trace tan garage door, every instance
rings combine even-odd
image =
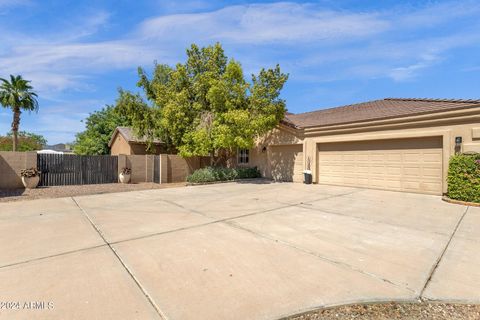
[[[442,137],[437,137],[423,138],[383,140],[318,144],[318,165],[318,183],[382,189],[432,194],[442,194]]]
[[[271,149],[271,159],[270,157],[272,178],[276,181],[301,182],[303,181],[302,170],[303,172],[303,145],[291,145],[287,146],[273,146]]]

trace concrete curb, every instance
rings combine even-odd
[[[442,199],[443,201],[454,204],[469,206],[480,207],[480,203],[471,202],[467,202],[458,200],[451,199],[446,196],[443,196]]]
[[[402,304],[423,304],[427,303],[434,304],[441,304],[464,305],[480,305],[480,301],[449,300],[423,300],[419,298],[415,298],[411,299],[376,299],[368,301],[349,302],[336,304],[330,304],[306,309],[296,313],[278,318],[277,320],[289,320],[298,317],[307,315],[321,310],[325,310],[348,306],[363,305],[373,305],[393,303]]]

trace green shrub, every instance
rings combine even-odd
[[[450,160],[448,175],[448,198],[470,202],[476,202],[480,203],[480,154],[461,154],[453,156]]]
[[[199,183],[221,181],[228,181],[238,179],[258,178],[262,176],[257,168],[258,167],[242,167],[236,168],[214,167],[206,167],[195,171],[187,177],[187,181],[193,183]]]

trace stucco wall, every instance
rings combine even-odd
[[[314,183],[318,181],[318,171],[317,167],[318,149],[319,144],[328,142],[354,141],[388,139],[393,139],[437,136],[442,137],[443,151],[443,189],[445,193],[447,189],[446,179],[449,159],[456,152],[480,152],[480,108],[474,109],[419,116],[400,119],[393,119],[382,121],[375,121],[358,124],[341,125],[319,128],[309,128],[297,130],[281,126],[257,141],[255,147],[250,150],[250,161],[249,166],[257,166],[264,177],[271,177],[271,156],[272,146],[279,145],[303,144],[303,168],[312,170]],[[462,137],[463,142],[460,149],[455,147],[455,137]]]
[[[153,182],[153,156],[141,155],[126,155],[126,166],[131,169],[131,183],[149,182]]]
[[[271,171],[272,155],[272,147],[282,145],[286,146],[289,145],[303,145],[303,139],[291,128],[281,126],[273,130],[268,134],[256,141],[256,145],[249,151],[249,163],[245,165],[251,167],[256,166],[259,170],[263,177],[270,178],[272,177]]]
[[[20,171],[27,168],[37,167],[37,156],[36,152],[0,152],[0,188],[9,189],[24,188],[21,180]]]
[[[110,155],[116,155],[123,154],[128,155],[132,154],[132,151],[130,146],[127,141],[126,141],[122,135],[117,133],[114,140],[111,145]]]
[[[200,168],[200,158],[196,157],[185,159],[177,155],[168,155],[167,158],[168,159],[167,172],[168,182],[182,182],[186,181],[186,177],[194,171]]]
[[[119,165],[119,173],[123,167],[131,168],[131,183],[154,182],[154,161],[159,161],[160,175],[159,180],[160,178],[161,183],[184,182],[186,181],[186,177],[195,170],[201,168],[201,158],[195,157],[189,159],[185,159],[177,155],[161,154],[158,158],[153,155],[119,155],[118,163]]]
[[[447,185],[446,180],[448,169],[449,158],[456,152],[468,152],[466,151],[480,152],[480,138],[474,138],[473,134],[476,128],[480,128],[480,120],[458,120],[453,119],[442,125],[417,123],[413,122],[400,127],[390,129],[386,128],[381,130],[365,130],[365,128],[350,131],[349,133],[325,134],[316,136],[306,137],[304,145],[304,162],[309,161],[313,164],[312,169],[314,183],[318,181],[318,169],[317,165],[318,149],[318,144],[329,142],[352,141],[392,139],[426,137],[432,137],[437,136],[442,137],[443,147],[443,175],[444,179],[443,188],[443,192],[447,192]],[[463,141],[461,148],[455,148],[455,137],[462,137]]]
[[[146,150],[147,146],[146,144],[138,143],[132,143],[130,144],[131,150],[131,154],[143,155],[146,154],[156,154],[156,155],[169,153],[165,147],[161,145],[155,145],[152,147],[154,151],[148,151]]]
[[[155,154],[157,155],[171,153],[165,146],[161,145],[153,145],[154,151],[152,152],[146,152],[147,145],[143,143],[128,143],[126,139],[120,134],[116,133],[116,135],[111,145],[110,150],[110,155],[118,155],[122,154],[129,155],[136,155]]]

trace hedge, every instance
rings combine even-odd
[[[449,164],[448,179],[448,197],[452,199],[470,202],[475,202],[480,203],[480,154],[460,154],[451,157]]]
[[[239,179],[256,178],[262,177],[257,167],[244,167],[236,168],[214,167],[206,167],[195,171],[187,177],[187,181],[193,183],[199,183],[221,181],[227,181]]]

